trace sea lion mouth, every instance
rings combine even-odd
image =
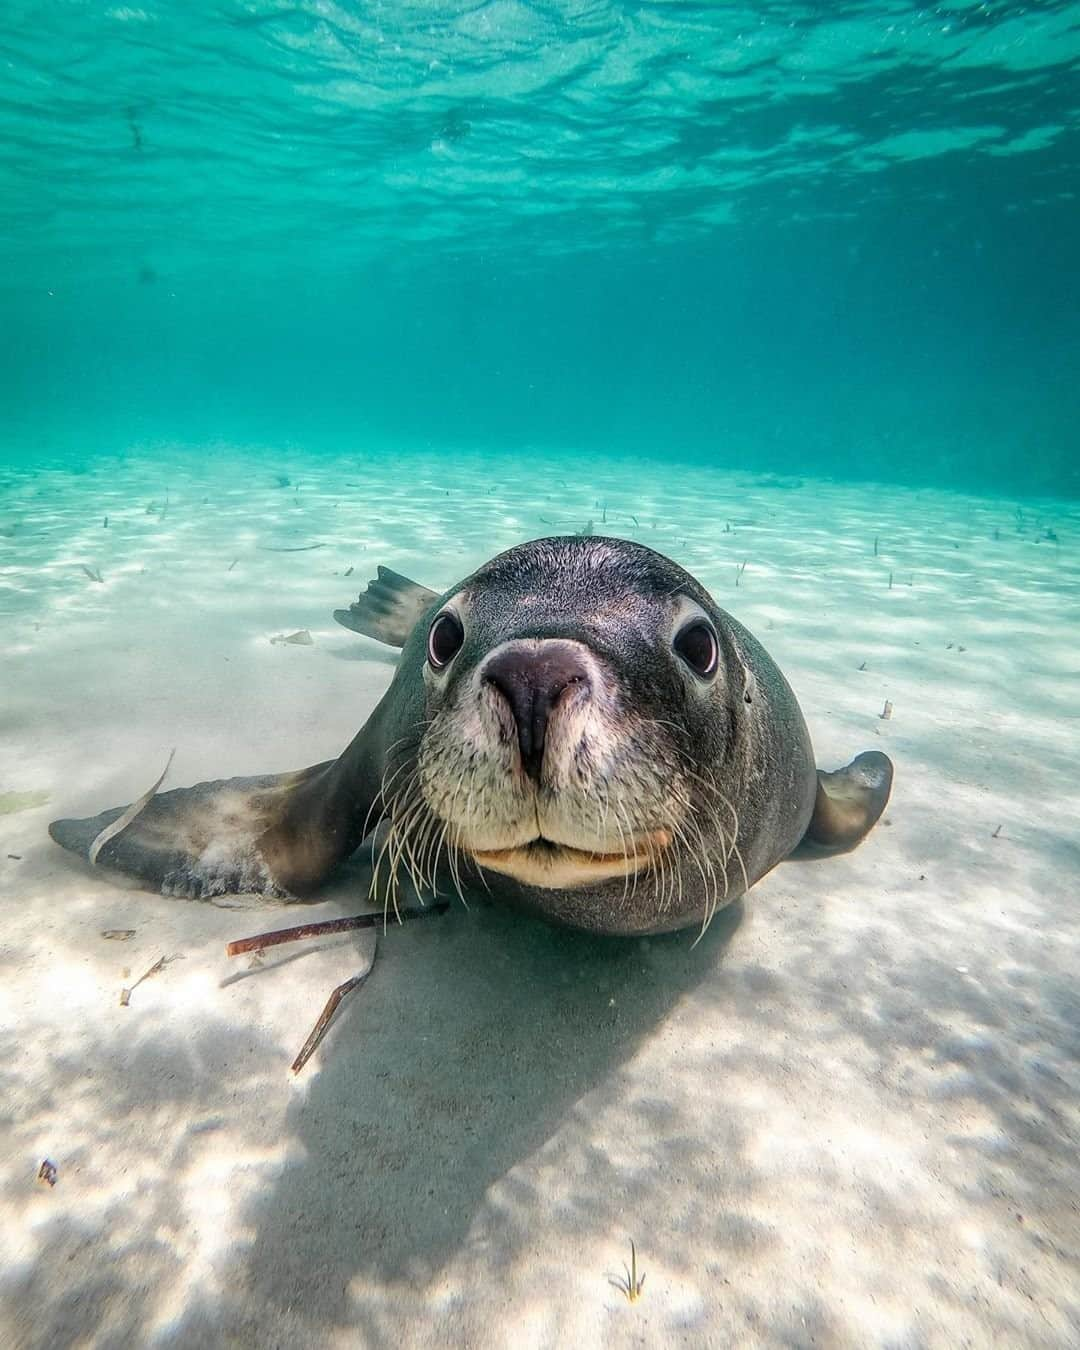
[[[629,840],[624,851],[610,852],[583,849],[541,836],[506,849],[468,851],[481,867],[510,876],[527,884],[556,889],[577,885],[588,880],[596,881],[635,873],[652,865],[658,854],[671,845],[674,835],[667,828],[660,828]]]

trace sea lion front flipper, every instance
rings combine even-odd
[[[379,783],[371,733],[373,717],[340,758],[290,773],[212,781],[152,795],[119,832],[106,833],[128,808],[115,807],[93,818],[56,820],[48,826],[53,840],[87,860],[129,874],[160,893],[200,900],[230,893],[248,892],[279,899],[297,898],[311,891],[359,846],[367,827],[375,822]]]
[[[438,599],[437,593],[383,566],[378,566],[376,579],[369,581],[367,588],[347,610],[334,610],[334,618],[346,628],[394,647],[402,648],[415,624]]]
[[[804,837],[791,856],[795,858],[821,857],[850,851],[864,838],[880,817],[888,802],[893,778],[893,764],[886,755],[876,750],[859,754],[847,767],[834,772],[818,770],[817,793],[812,816]]]

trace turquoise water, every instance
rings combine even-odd
[[[356,448],[625,450],[757,470],[957,486],[984,492],[1077,494],[1080,418],[1080,272],[1078,250],[1080,4],[629,4],[191,3],[9,5],[0,21],[2,161],[0,167],[2,454],[71,463],[144,445],[275,445],[313,455]]]

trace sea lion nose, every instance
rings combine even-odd
[[[490,659],[482,672],[482,680],[497,689],[507,701],[515,719],[522,764],[526,773],[539,782],[549,717],[568,687],[589,683],[588,671],[581,653],[574,644],[558,640],[548,640],[507,648]]]

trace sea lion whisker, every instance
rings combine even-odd
[[[713,877],[712,900],[711,909],[708,914],[707,919],[700,936],[704,936],[715,915],[722,906],[718,879],[710,861],[709,870]],[[722,902],[726,906],[728,893],[728,876],[725,868],[724,877],[724,888]]]
[[[430,879],[433,888],[437,886],[439,869],[448,834],[448,824],[438,817],[433,816],[431,825],[427,832],[422,857],[422,864]],[[451,879],[456,889],[459,889],[451,867]]]
[[[468,909],[461,878],[460,867],[461,850],[458,841],[458,828],[454,823],[457,802],[463,787],[463,780],[458,780],[448,806],[444,802],[438,803],[444,810],[433,807],[431,813],[433,820],[441,825],[441,829],[432,836],[434,853],[430,866],[433,883],[438,871],[440,860],[445,849],[451,878],[456,892],[464,907]],[[422,784],[425,799],[429,794]]]
[[[389,773],[394,755],[398,753],[400,747],[405,747],[405,751],[400,752],[407,756],[399,767],[411,765],[414,761],[412,757],[419,745],[420,739],[410,732],[398,738],[390,744],[385,752],[385,758],[387,763],[383,778]]]
[[[486,892],[490,896],[492,895],[491,886],[488,879],[487,870],[481,866],[474,866],[474,872],[478,877]],[[463,849],[461,845],[457,844],[459,856],[463,854],[468,858],[468,851]],[[475,859],[471,860],[475,863]]]
[[[742,875],[744,890],[749,890],[750,886],[746,866],[737,842],[740,828],[739,815],[733,804],[714,782],[713,789],[717,796],[730,813],[733,821],[733,830],[729,852],[725,861],[725,870],[732,854],[739,864]]]
[[[423,904],[423,891],[425,887],[425,878],[418,862],[416,850],[418,846],[417,830],[426,828],[428,821],[433,817],[414,776],[409,786],[410,798],[402,804],[397,822],[400,834],[400,846],[397,853],[398,863],[403,860],[419,900]]]
[[[749,889],[747,870],[737,843],[739,828],[739,816],[733,804],[717,785],[714,779],[708,780],[692,770],[687,770],[689,774],[701,784],[707,791],[715,796],[732,817],[732,833],[728,844],[726,832],[720,825],[719,820],[715,819],[718,832],[724,845],[724,866],[726,875],[732,856],[738,861],[742,875],[745,889]]]
[[[705,845],[700,829],[694,821],[694,827],[697,833],[697,839],[690,838],[685,821],[677,821],[670,826],[676,838],[683,846],[680,852],[680,857],[689,857],[697,868],[707,897],[708,887],[708,879],[702,861]],[[683,867],[679,866],[679,887],[678,891],[680,908],[682,907],[684,890]]]
[[[396,919],[401,922],[397,896],[399,888],[398,869],[400,861],[400,834],[403,803],[414,789],[416,781],[415,771],[403,788],[396,792],[390,803],[390,814],[386,836],[375,863],[369,893],[376,895],[384,857],[388,863],[387,889],[383,899],[384,931],[386,925],[388,905],[392,899]]]
[[[631,870],[631,861],[634,855],[632,851],[634,839],[634,833],[630,819],[621,803],[616,803],[616,810],[619,817],[626,827],[625,835],[620,829],[623,850],[624,868],[630,887],[628,899],[632,901],[636,894],[639,875],[639,870],[636,866]]]
[[[411,731],[395,739],[395,740],[388,745],[384,753],[387,760],[391,758],[400,746],[405,744],[414,743],[414,738]]]
[[[392,850],[396,845],[396,836],[392,824],[388,829],[372,876],[372,889],[377,895],[383,860],[389,852],[388,871],[384,884],[382,904],[384,933],[387,927],[389,906],[392,899],[395,915],[400,919],[397,897],[398,879],[392,860]]]
[[[691,742],[690,734],[686,726],[681,725],[671,720],[652,717],[639,717],[638,721],[640,725],[654,726],[663,728],[674,732],[676,737],[681,744],[679,748],[684,750]]]
[[[715,772],[712,772],[709,780],[701,779],[715,795],[732,816],[734,837],[737,838],[739,830],[739,818],[737,810],[731,801],[721,789],[716,781]]]
[[[369,887],[369,900],[373,903],[378,903],[381,871],[383,860],[393,839],[393,832],[392,827],[388,827],[385,839],[381,847],[373,869],[371,881]],[[385,888],[382,894],[382,909],[384,934],[387,927],[389,902],[396,883],[396,879],[392,871],[385,881]],[[396,895],[394,901],[395,913],[397,913]]]
[[[677,901],[680,910],[683,906],[684,898],[684,854],[692,848],[688,840],[681,822],[672,824],[673,843],[682,842],[683,846],[677,852],[673,849],[669,850],[671,854],[671,865],[670,869],[672,874],[671,897],[672,901]]]
[[[665,862],[663,858],[657,856],[657,851],[651,839],[646,839],[645,843],[646,861],[646,868],[654,879],[654,888],[659,912],[664,912],[664,894]]]
[[[739,865],[743,881],[743,887],[744,891],[749,890],[750,886],[746,865],[741,852],[737,844],[733,844],[734,855]]]
[[[618,834],[619,848],[623,861],[623,880],[622,903],[624,908],[628,902],[630,893],[630,855],[617,803],[612,802],[606,784],[605,789],[608,805],[614,806],[614,823]]]
[[[652,831],[645,835],[648,870],[656,877],[656,896],[659,913],[665,913],[675,896],[675,879],[678,869],[673,857],[673,849],[669,846],[658,845]],[[677,837],[676,832],[672,830],[672,843]]]
[[[416,847],[421,873],[427,878],[427,883],[434,894],[438,894],[438,872],[441,847],[446,828],[445,820],[427,803],[427,795],[421,785],[421,797],[427,806],[426,816],[420,827],[420,837]]]
[[[420,904],[424,904],[424,893],[428,890],[427,879],[419,865],[417,851],[419,845],[418,832],[427,825],[427,811],[419,802],[413,807],[409,818],[402,821],[401,836],[401,857]]]
[[[621,854],[623,861],[623,886],[622,901],[625,905],[629,895],[629,855],[621,822],[616,812],[613,816],[613,822],[618,838],[618,850],[613,851]],[[609,786],[605,781],[602,796],[604,804],[605,818],[612,805]],[[602,837],[606,840],[607,836],[607,824]]]
[[[415,776],[416,770],[414,759],[406,756],[397,767],[392,770],[389,764],[380,782],[379,796],[387,806],[392,805],[392,799],[395,794],[394,786],[401,774],[407,772]],[[415,749],[415,745],[409,748]]]
[[[596,837],[601,840],[606,841],[608,837],[608,815],[609,797],[606,782],[603,791],[598,794],[598,800],[594,805],[594,818],[592,823]]]
[[[432,893],[438,895],[438,869],[441,841],[446,829],[446,824],[436,813],[430,811],[422,827],[421,840],[417,847],[421,870],[426,877]]]
[[[460,864],[461,852],[454,839],[450,838],[450,827],[448,824],[443,826],[441,847],[446,844],[448,864],[457,894],[465,909],[469,908],[464,892],[460,872]]]
[[[445,813],[440,816],[444,823],[436,852],[434,867],[437,867],[442,850],[445,846],[449,868],[456,892],[464,907],[469,909],[461,878],[460,865],[462,853],[460,842],[460,831],[455,822],[456,805],[465,783],[459,778]],[[465,813],[466,820],[470,819],[470,813],[472,789],[471,785]],[[489,887],[482,868],[479,875],[485,887]]]
[[[439,895],[437,867],[432,865],[438,862],[436,845],[443,828],[442,823],[428,811],[416,830],[413,848],[417,861],[417,870],[421,883],[436,899]]]
[[[392,826],[391,832],[394,842],[389,863],[391,882],[391,893],[396,921],[400,924],[402,921],[398,899],[400,892],[400,871],[406,845],[407,837],[402,826]]]
[[[454,820],[458,801],[465,786],[465,778],[459,778],[455,788],[445,815],[448,820]],[[469,795],[466,801],[465,814],[465,819],[470,821],[471,802],[472,792],[476,784],[470,782],[469,789]]]
[[[458,778],[447,807],[445,794],[439,804],[444,818],[453,821],[457,821],[457,804],[463,790],[468,788],[463,815],[464,822],[471,822],[472,798],[477,786],[475,778],[471,775],[463,775]]]
[[[390,822],[400,821],[403,812],[415,799],[417,787],[417,773],[414,765],[402,764],[396,772],[384,791],[387,817]],[[404,778],[397,781],[401,773],[408,770]]]
[[[384,816],[392,812],[394,796],[392,789],[395,781],[403,771],[413,766],[407,758],[391,773],[389,764],[382,777],[379,789],[366,814],[361,836],[366,837],[370,826],[372,814],[378,809],[378,815]],[[401,738],[394,745],[400,744],[405,738]]]
[[[705,928],[715,910],[719,889],[701,824],[690,800],[680,795],[678,788],[669,785],[669,794],[688,809],[679,819],[670,821],[668,826],[683,847],[682,852],[690,857],[697,869],[702,881],[705,903]],[[679,868],[679,902],[681,908],[683,895],[683,874]],[[710,876],[714,900],[710,906]],[[703,935],[704,928],[697,940]]]
[[[655,856],[650,856],[650,866],[655,867],[658,861],[659,883],[658,889],[659,909],[661,913],[666,912],[674,898],[675,892],[675,879],[676,865],[671,855],[671,849],[658,849]]]
[[[701,927],[697,936],[691,946],[692,950],[704,936],[718,907],[718,894],[715,879],[711,887],[706,872],[702,869],[704,908]]]

